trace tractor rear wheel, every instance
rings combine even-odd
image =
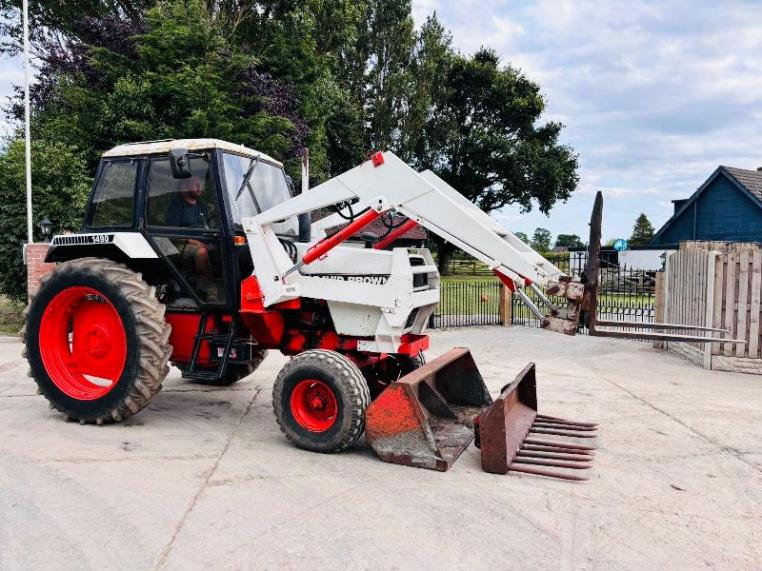
[[[348,358],[333,351],[317,349],[303,352],[293,358],[282,368],[275,381],[272,398],[275,415],[281,430],[292,443],[301,448],[313,451],[328,453],[339,452],[351,446],[364,431],[365,411],[370,402],[370,393],[364,377],[355,364]]]
[[[169,344],[170,326],[164,321],[164,306],[156,299],[155,288],[143,281],[141,275],[118,263],[98,258],[83,258],[61,264],[44,278],[40,288],[27,307],[24,335],[25,355],[40,391],[54,407],[72,419],[85,423],[93,422],[99,424],[123,420],[144,408],[158,391],[169,369],[168,364],[172,349]]]

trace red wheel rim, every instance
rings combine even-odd
[[[122,320],[110,300],[93,288],[82,286],[74,286],[65,289],[57,294],[46,307],[40,324],[39,335],[40,354],[45,368],[52,381],[63,393],[77,400],[93,400],[103,397],[116,386],[125,366],[127,354],[126,336]]]
[[[307,379],[301,381],[295,386],[290,399],[291,414],[300,426],[311,432],[324,432],[333,426],[337,418],[338,406],[336,397],[332,389],[326,384],[317,380]]]

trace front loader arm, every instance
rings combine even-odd
[[[512,285],[512,289],[533,283],[545,284],[560,277],[563,273],[511,233],[499,226],[496,222],[429,170],[419,174],[391,152],[377,153],[374,158],[298,196],[262,213],[254,219],[261,228],[288,217],[355,199],[359,199],[358,210],[368,207],[379,212],[395,210],[488,265],[504,281]]]

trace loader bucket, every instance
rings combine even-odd
[[[504,387],[499,398],[475,420],[476,444],[481,450],[482,470],[497,474],[505,474],[512,471],[571,480],[587,480],[582,471],[591,467],[595,448],[589,444],[596,435],[597,424],[577,422],[537,414],[535,363],[530,363],[513,382]],[[543,467],[555,468],[549,470]]]
[[[455,348],[391,384],[371,403],[366,412],[366,438],[378,456],[384,461],[445,472],[474,439],[473,420],[492,400],[470,352],[464,348]]]

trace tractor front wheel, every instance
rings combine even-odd
[[[164,320],[164,306],[155,298],[155,289],[142,280],[141,275],[120,264],[105,259],[85,258],[61,264],[43,280],[41,287],[28,306],[24,331],[25,355],[40,391],[55,408],[74,420],[99,424],[123,420],[144,408],[158,391],[169,369],[168,364],[172,349],[169,343],[170,327]]]
[[[277,377],[273,389],[273,407],[278,424],[287,438],[298,447],[308,450],[327,453],[338,452],[350,447],[360,436],[364,429],[365,410],[370,403],[370,393],[362,373],[350,359],[333,351],[317,349],[306,351],[296,356],[285,365]]]

